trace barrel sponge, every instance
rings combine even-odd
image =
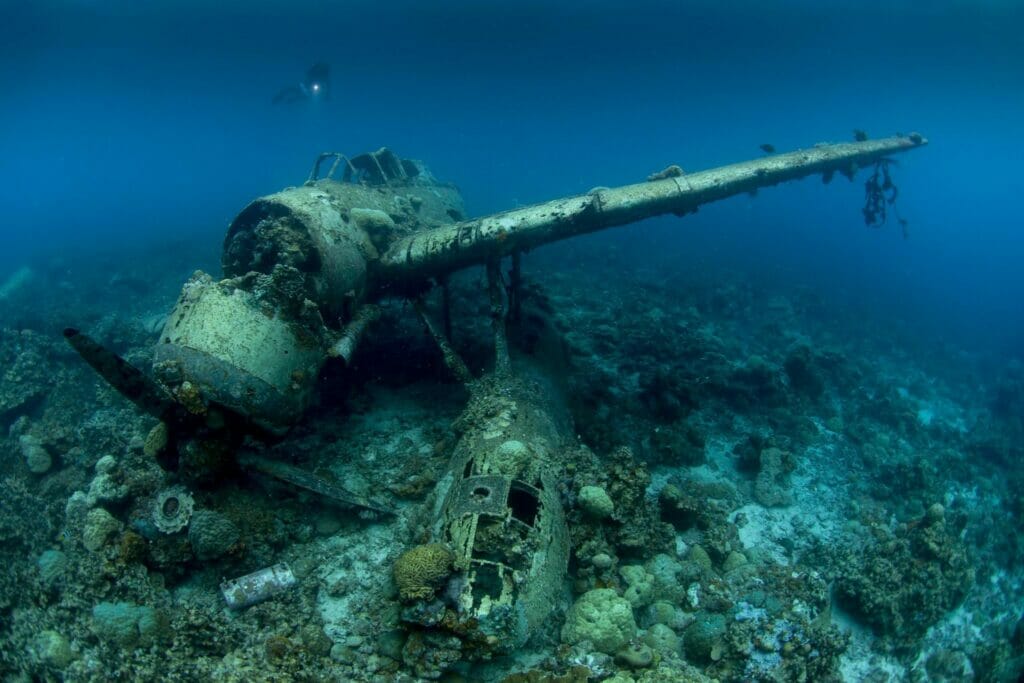
[[[637,627],[630,604],[626,599],[621,597],[612,589],[594,589],[581,596],[569,610],[562,632],[562,640],[572,645],[585,641],[590,641],[596,650],[609,654],[615,654],[635,636]]]
[[[402,600],[410,601],[431,598],[451,572],[454,556],[443,544],[424,544],[412,548],[404,553],[396,560],[393,570],[394,578]]]

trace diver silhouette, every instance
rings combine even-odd
[[[272,100],[274,104],[285,104],[314,99],[326,100],[330,99],[330,65],[324,62],[318,62],[307,70],[303,81],[297,85],[284,87],[276,94]]]

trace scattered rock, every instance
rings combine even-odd
[[[89,550],[95,552],[102,548],[109,538],[121,530],[121,523],[103,508],[93,508],[86,515],[82,538],[84,546]]]
[[[726,633],[726,620],[724,615],[703,612],[699,614],[695,620],[683,633],[685,654],[689,660],[701,663],[708,663],[712,661],[712,651]]]
[[[103,601],[92,608],[92,630],[99,638],[123,647],[145,646],[161,638],[166,627],[165,621],[154,608],[125,602],[112,603]]]
[[[58,581],[64,574],[68,562],[66,554],[60,550],[50,549],[42,553],[37,560],[37,565],[42,582],[47,585],[51,585]]]
[[[655,651],[662,655],[663,657],[679,653],[680,647],[680,639],[673,629],[663,623],[658,623],[651,626],[646,632],[643,637],[643,641]]]
[[[573,604],[568,613],[562,631],[562,641],[571,644],[576,644],[586,640],[591,642],[596,649],[607,654],[614,654],[621,650],[636,634],[636,624],[630,603],[611,589],[594,589],[584,594]]]
[[[198,510],[192,516],[188,536],[190,544],[197,558],[202,561],[208,561],[213,560],[225,554],[238,542],[240,534],[238,528],[222,514],[209,510]]]
[[[614,506],[613,502],[607,493],[603,488],[596,486],[583,486],[580,491],[578,500],[581,508],[584,512],[595,519],[602,520],[611,516],[614,512]]]
[[[631,644],[616,653],[615,660],[619,664],[632,669],[640,669],[650,667],[654,660],[654,653],[651,647],[645,643]]]
[[[52,457],[35,436],[29,434],[25,434],[19,437],[19,441],[21,452],[30,471],[35,474],[43,474],[47,472],[51,469],[53,462]]]
[[[58,632],[51,630],[43,630],[36,634],[31,643],[31,655],[35,661],[44,666],[59,670],[64,669],[74,660],[75,656],[71,646],[67,638]]]

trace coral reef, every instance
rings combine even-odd
[[[964,600],[974,580],[974,573],[964,548],[952,530],[948,529],[943,506],[937,503],[929,507],[924,516],[892,534],[882,528],[867,539],[850,538],[838,571],[837,592],[840,598],[891,642],[893,647],[904,650],[915,646],[931,626]]]
[[[1024,373],[1013,359],[979,360],[915,337],[912,330],[848,315],[816,294],[727,275],[690,281],[668,262],[630,270],[596,246],[579,246],[587,267],[546,269],[539,253],[519,330],[509,330],[521,353],[566,352],[571,361],[551,364],[553,378],[566,384],[577,438],[562,454],[567,470],[550,488],[564,504],[571,541],[568,587],[543,628],[512,655],[468,664],[484,644],[422,625],[453,612],[460,579],[447,548],[427,546],[434,483],[444,476],[467,394],[448,378],[430,342],[401,304],[384,304],[374,343],[359,351],[350,367],[326,367],[321,405],[276,444],[243,444],[251,453],[327,474],[361,496],[397,495],[397,515],[371,518],[232,465],[201,482],[163,471],[154,460],[173,440],[167,426],[140,412],[96,378],[61,344],[58,331],[73,310],[96,336],[142,367],[185,263],[156,257],[151,287],[123,301],[102,297],[111,274],[61,290],[37,276],[2,301],[5,327],[0,334],[0,526],[0,672],[8,680],[308,680],[409,681],[440,678],[488,681],[1015,680],[1024,672],[1024,476],[1020,472]],[[451,279],[453,342],[474,371],[488,362],[488,309],[473,296],[480,275],[470,272]],[[219,590],[220,582],[283,562],[293,569],[297,585],[256,606],[228,611]],[[536,456],[537,443],[501,435],[521,418],[499,397],[467,416],[494,433],[495,468],[510,470]],[[294,284],[283,271],[259,290],[269,300]],[[415,630],[402,619],[413,597],[423,602]],[[371,215],[383,245],[392,238],[387,222]],[[493,535],[481,534],[481,552],[501,549]],[[558,345],[540,338],[538,330],[561,332]]]

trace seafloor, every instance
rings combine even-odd
[[[505,680],[510,681],[1016,681],[1024,669],[1024,568],[1021,541],[1024,518],[1024,365],[971,354],[861,309],[838,306],[823,296],[718,270],[679,273],[667,266],[627,266],[602,242],[586,239],[572,249],[531,255],[524,260],[531,321],[557,333],[563,358],[549,367],[566,385],[580,445],[568,454],[563,493],[572,535],[571,574],[547,627],[514,657],[450,668],[443,652],[408,648],[391,571],[396,557],[423,538],[428,495],[446,465],[453,421],[466,403],[407,304],[390,303],[351,368],[325,376],[319,406],[281,442],[269,448],[253,441],[242,447],[334,478],[359,493],[398,500],[399,516],[375,518],[240,471],[223,472],[215,481],[177,482],[145,454],[154,421],[110,388],[62,341],[60,329],[74,323],[142,368],[181,284],[197,266],[212,270],[215,254],[186,243],[138,253],[41,257],[0,286],[0,667],[5,680],[311,681]],[[488,359],[487,307],[479,273],[471,270],[454,283],[455,344],[477,372]],[[296,587],[243,611],[225,607],[220,581],[285,561],[299,579]],[[175,486],[194,507],[180,529],[155,529],[153,515],[162,493]],[[518,331],[518,343],[536,346],[539,336]]]

